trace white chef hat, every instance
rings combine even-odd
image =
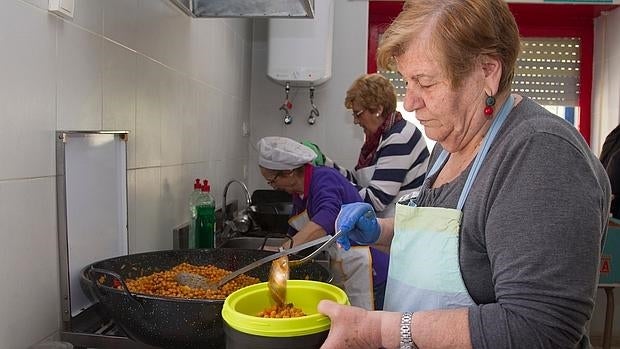
[[[273,170],[291,170],[302,166],[313,161],[317,156],[315,152],[301,143],[289,138],[283,137],[263,137],[257,144],[259,155],[258,163],[262,167]]]

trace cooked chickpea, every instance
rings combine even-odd
[[[291,303],[289,303],[281,306],[275,305],[265,309],[257,314],[258,317],[269,318],[287,318],[307,316],[303,312],[301,308],[296,307]]]
[[[198,274],[206,278],[212,282],[216,282],[231,272],[211,265],[198,266],[187,263],[182,263],[169,270],[159,272],[146,276],[126,280],[127,286],[131,292],[149,295],[179,298],[206,299],[224,299],[231,293],[239,289],[260,282],[258,278],[251,277],[243,274],[234,279],[216,290],[194,289],[188,286],[178,284],[174,277],[180,272],[185,272]]]

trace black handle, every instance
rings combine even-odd
[[[142,307],[142,302],[133,295],[128,288],[122,277],[118,274],[112,271],[104,269],[92,267],[88,271],[88,275],[91,282],[93,283],[95,291],[99,296],[103,296],[102,287],[104,286],[99,283],[95,274],[96,273],[103,274],[119,281],[119,282],[122,287],[122,291],[133,301],[137,303]]]

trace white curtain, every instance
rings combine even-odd
[[[608,133],[620,123],[620,63],[620,36],[616,34],[620,31],[620,7],[610,12],[604,13],[599,17],[595,19],[595,29],[593,67],[592,122],[591,147],[595,154],[599,155],[604,140]]]

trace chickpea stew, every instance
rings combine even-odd
[[[301,308],[295,307],[293,303],[290,303],[279,306],[280,305],[274,305],[270,307],[265,309],[257,314],[258,317],[269,318],[289,318],[306,316],[306,315]]]
[[[191,288],[191,287],[179,284],[175,279],[176,274],[183,272],[194,273],[202,276],[215,283],[225,276],[230,273],[230,271],[210,265],[203,265],[199,266],[186,263],[182,263],[170,269],[134,279],[126,279],[127,286],[132,293],[137,293],[155,296],[177,298],[223,300],[231,293],[241,288],[261,282],[258,278],[248,276],[243,274],[227,283],[215,290]]]

